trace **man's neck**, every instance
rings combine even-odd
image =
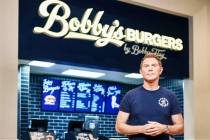
[[[150,91],[154,90],[158,90],[159,88],[160,87],[158,82],[151,82],[151,83],[144,81],[143,87],[147,90],[152,90]]]

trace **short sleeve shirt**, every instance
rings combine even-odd
[[[168,125],[172,124],[171,115],[177,114],[181,113],[176,96],[174,93],[169,90],[165,89],[167,88],[160,87],[158,90],[152,91],[147,90],[141,86],[129,91],[123,98],[120,105],[120,111],[122,111],[130,114],[129,118],[127,123],[131,125],[143,125],[147,123],[149,121],[154,121],[158,122],[162,124],[168,124]],[[130,140],[168,140],[169,136],[165,134],[162,134],[158,136],[154,137],[147,136],[142,134],[131,136],[130,135]]]

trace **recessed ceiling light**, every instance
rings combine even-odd
[[[101,77],[105,75],[105,73],[102,73],[90,71],[79,70],[73,69],[69,69],[63,72],[61,73],[65,75],[76,76],[82,77],[93,78],[97,78]]]
[[[28,64],[31,66],[44,67],[50,67],[56,64],[54,63],[47,62],[41,61],[32,61]]]
[[[138,73],[131,73],[126,75],[125,76],[125,77],[129,78],[140,79],[144,77],[140,74]]]

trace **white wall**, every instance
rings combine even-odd
[[[194,20],[193,18],[194,24],[193,28],[194,34],[193,38],[194,50],[194,56],[193,60],[194,64],[193,68],[194,70],[194,80],[193,78],[194,84],[194,109],[195,115],[194,113],[195,124],[194,129],[195,127],[195,135],[196,139],[205,140],[210,139],[210,122],[209,118],[210,114],[210,74],[210,67],[209,62],[210,64],[210,1],[208,1],[199,11],[194,14]]]
[[[17,78],[18,56],[18,0],[1,0],[0,3],[0,140],[13,140],[17,138]]]
[[[193,81],[191,80],[184,80],[184,121],[185,119],[184,123],[185,127],[184,132],[184,139],[187,140],[194,140],[195,138],[194,119],[194,106],[193,108],[194,104],[193,102],[194,98],[193,100],[194,95],[193,88]]]

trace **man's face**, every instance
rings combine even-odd
[[[146,58],[143,62],[141,67],[140,72],[142,75],[145,81],[149,82],[153,82],[154,81],[159,80],[159,76],[161,75],[163,69],[162,68],[158,62],[159,61],[154,58]]]

